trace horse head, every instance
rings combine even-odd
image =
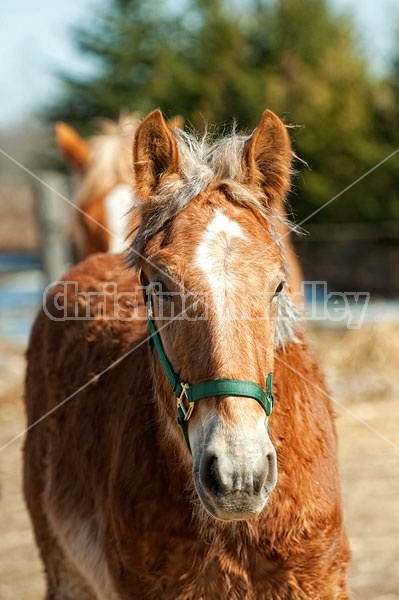
[[[286,267],[277,227],[282,202],[290,182],[291,146],[285,126],[271,111],[266,111],[251,137],[232,135],[210,144],[182,132],[169,130],[159,109],[150,114],[138,128],[134,144],[134,169],[141,224],[132,249],[132,262],[142,270],[153,331],[158,340],[158,356],[154,356],[155,384],[165,435],[171,437],[184,460],[189,461],[191,449],[193,478],[198,495],[208,512],[221,520],[243,520],[260,514],[277,482],[277,459],[268,431],[269,410],[259,400],[273,369],[275,348],[293,338],[294,332],[292,303],[286,288]],[[186,431],[187,445],[176,423],[176,395],[183,425]],[[179,388],[172,393],[174,377]],[[165,369],[173,372],[169,381]]]

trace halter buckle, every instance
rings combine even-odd
[[[186,390],[189,388],[189,384],[188,384],[181,382],[181,384],[182,390],[180,395],[177,399],[177,408],[180,408],[183,414],[184,420],[184,421],[188,421],[190,418],[194,409],[194,402],[189,402]],[[188,408],[184,407],[183,401],[184,397],[185,397],[188,403]]]

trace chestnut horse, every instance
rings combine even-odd
[[[103,119],[99,121],[99,133],[88,140],[83,140],[72,127],[61,121],[55,124],[56,141],[64,159],[80,179],[76,200],[76,204],[80,210],[75,213],[70,233],[77,258],[82,259],[96,252],[121,252],[128,247],[127,234],[129,223],[129,211],[133,208],[135,203],[133,190],[134,178],[131,166],[133,137],[140,121],[138,114],[122,114],[117,122]],[[176,115],[168,121],[168,126],[172,129],[176,127],[184,128],[184,119]]]
[[[131,252],[130,269],[117,254],[95,254],[66,274],[64,282],[76,282],[77,290],[58,283],[48,294],[45,309],[36,320],[29,343],[26,401],[29,428],[24,449],[24,489],[47,579],[47,600],[348,600],[346,581],[349,553],[343,520],[333,413],[322,377],[299,324],[296,310],[286,290],[284,248],[278,232],[279,206],[289,187],[291,148],[285,125],[268,110],[250,138],[233,135],[208,144],[178,130],[170,132],[159,110],[150,114],[137,129],[134,145],[135,192],[140,204],[140,227]],[[116,289],[119,318],[115,319]],[[274,409],[271,390],[274,372]],[[152,341],[148,350],[147,325]]]

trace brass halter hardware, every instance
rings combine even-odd
[[[177,408],[181,410],[184,416],[184,421],[188,421],[190,418],[194,409],[194,402],[189,402],[186,391],[189,387],[189,385],[185,383],[181,382],[182,390],[180,395],[177,399]],[[183,402],[183,398],[185,398],[186,399],[188,404],[188,408],[185,407]]]

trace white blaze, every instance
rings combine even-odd
[[[214,216],[204,233],[200,244],[197,249],[195,262],[197,267],[205,274],[210,288],[219,322],[223,322],[226,317],[225,311],[226,307],[226,300],[235,287],[236,279],[232,273],[229,273],[227,268],[229,256],[232,250],[235,238],[242,239],[246,239],[241,226],[219,210],[215,210]]]
[[[127,248],[126,237],[128,234],[129,216],[129,212],[135,205],[135,200],[133,192],[129,186],[125,184],[121,184],[114,188],[104,199],[104,204],[108,230],[111,232],[109,246],[109,252],[114,253],[118,253],[123,251]]]

